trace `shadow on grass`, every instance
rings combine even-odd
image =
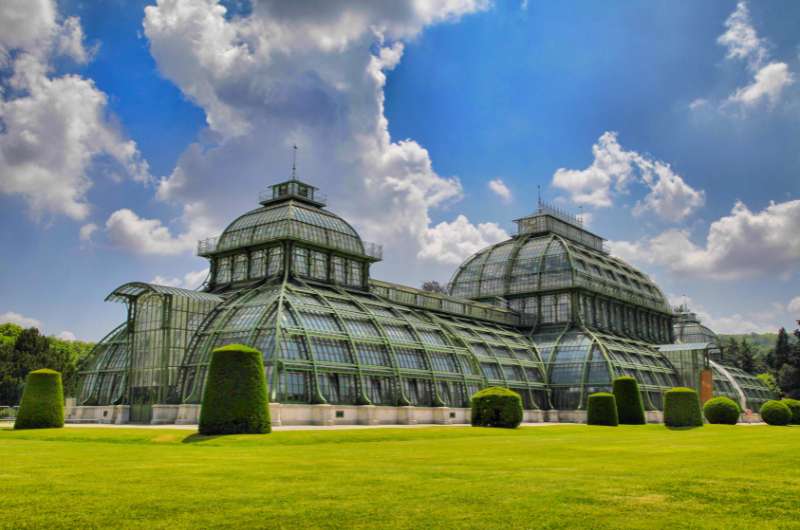
[[[679,427],[673,426],[665,426],[667,430],[676,431],[686,431],[698,429],[702,428],[702,426],[683,426]]]
[[[198,433],[194,433],[182,439],[182,443],[188,444],[195,443],[200,443],[213,440],[221,437],[225,435],[205,435]]]

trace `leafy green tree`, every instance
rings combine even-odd
[[[747,373],[754,374],[756,373],[756,363],[754,357],[753,349],[747,339],[742,339],[738,354],[738,367]]]
[[[781,368],[787,361],[791,354],[791,346],[789,342],[789,337],[784,327],[779,330],[774,349],[770,354],[771,359],[768,359],[768,365],[775,373],[779,372]]]
[[[779,395],[782,393],[775,377],[772,373],[759,373],[756,377],[764,383],[771,391]]]
[[[740,349],[738,341],[733,337],[728,337],[726,341],[723,346],[724,350],[723,357],[725,361],[730,363],[737,367],[741,367],[739,365]]]

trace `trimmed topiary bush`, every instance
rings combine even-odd
[[[790,423],[795,424],[800,424],[800,400],[786,398],[781,401],[786,404],[792,414],[792,418]]]
[[[14,427],[16,429],[55,428],[61,428],[64,424],[64,404],[62,380],[59,372],[48,369],[41,369],[30,372],[27,377]]]
[[[615,398],[617,407],[619,424],[632,424],[637,425],[646,423],[646,418],[643,404],[637,381],[633,377],[627,376],[622,376],[613,380],[613,394]]]
[[[722,424],[735,425],[738,421],[741,411],[739,405],[734,401],[727,397],[720,396],[711,399],[706,402],[703,407],[703,414],[710,424]]]
[[[232,344],[218,348],[213,351],[199,419],[199,432],[204,435],[225,434],[261,434],[271,432],[271,423],[262,355],[259,351],[241,344]]]
[[[472,426],[515,428],[523,421],[523,408],[521,396],[514,391],[501,387],[489,387],[475,393],[471,398],[471,422]]]
[[[587,405],[587,424],[592,425],[615,426],[619,425],[617,406],[615,398],[613,394],[605,392],[600,392],[589,395]]]
[[[678,387],[670,390],[665,393],[664,406],[664,424],[669,427],[701,427],[703,423],[698,394],[694,389],[682,387]]]
[[[770,425],[782,426],[787,425],[792,421],[792,411],[786,404],[780,401],[772,400],[768,400],[762,406],[760,412],[761,417],[763,421]]]

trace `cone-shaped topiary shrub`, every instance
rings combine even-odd
[[[605,392],[591,394],[588,398],[587,409],[587,423],[591,425],[616,426],[619,424],[617,407],[615,398],[613,394]]]
[[[250,434],[270,433],[271,423],[262,355],[258,350],[239,344],[233,344],[218,348],[213,351],[199,419],[199,432],[204,435],[245,433]]]
[[[48,369],[41,369],[30,372],[27,377],[14,427],[16,429],[53,428],[61,428],[64,424],[64,403],[62,381],[60,372]]]
[[[800,400],[786,398],[781,401],[791,410],[792,415],[791,424],[800,424]]]
[[[645,424],[646,420],[644,408],[641,395],[636,381],[633,377],[627,376],[621,376],[613,380],[613,392],[616,402],[619,424]]]
[[[720,396],[711,399],[706,402],[703,407],[703,414],[710,424],[722,424],[735,425],[738,421],[741,411],[739,405],[734,401],[727,397]]]
[[[780,401],[770,400],[763,404],[760,410],[760,414],[763,421],[770,425],[784,426],[789,424],[792,419],[792,411],[786,404]]]
[[[476,426],[515,428],[523,421],[523,408],[521,396],[514,391],[501,387],[489,387],[475,393],[471,398],[471,425]]]
[[[680,387],[670,389],[665,393],[664,406],[664,424],[669,427],[702,427],[703,421],[698,395],[696,391],[690,388]]]

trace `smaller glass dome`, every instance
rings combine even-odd
[[[292,200],[278,204],[274,204],[255,209],[243,215],[231,223],[219,237],[215,250],[217,252],[230,250],[279,239],[291,238],[312,243],[350,254],[363,255],[365,250],[361,238],[352,226],[335,214],[317,207]]]

